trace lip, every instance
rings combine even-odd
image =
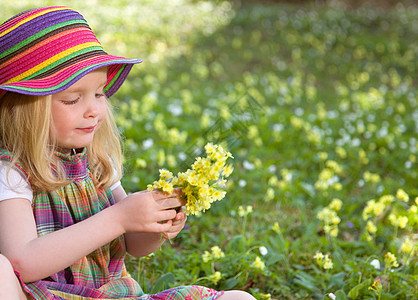
[[[94,132],[95,129],[97,125],[94,125],[94,126],[79,128],[76,129],[79,131],[81,131],[85,133],[89,133]]]

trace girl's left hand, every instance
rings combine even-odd
[[[170,229],[166,232],[162,234],[165,239],[171,239],[177,236],[184,227],[186,222],[187,218],[186,214],[184,212],[186,208],[183,206],[176,216],[172,221],[172,225]]]

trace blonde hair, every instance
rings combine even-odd
[[[64,171],[54,153],[57,149],[55,141],[51,134],[51,127],[53,123],[51,107],[51,96],[34,96],[8,92],[0,99],[0,148],[4,149],[11,153],[13,158],[13,163],[18,162],[27,174],[32,187],[36,191],[51,191],[68,184]],[[107,116],[95,134],[92,143],[86,147],[89,168],[97,184],[101,185],[105,188],[109,187],[121,178],[122,172],[121,166],[122,156],[120,135],[114,120],[111,106],[107,100]]]

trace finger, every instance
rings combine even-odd
[[[166,192],[159,190],[153,190],[151,193],[154,198],[156,201],[159,200],[167,198],[179,198],[183,196],[183,193],[181,188],[174,188],[172,193],[170,194]]]
[[[179,207],[183,205],[183,199],[179,198],[163,198],[165,199],[156,200],[156,202],[163,208],[161,209],[166,209],[175,208]]]
[[[179,212],[179,214],[178,212],[174,220],[176,221],[180,221],[186,218],[186,216],[183,212]]]
[[[162,233],[163,235],[167,233],[172,228],[172,224],[171,220],[168,221],[162,224],[158,223],[156,225],[155,232]]]
[[[177,214],[177,213],[175,210],[171,209],[169,210],[161,210],[157,212],[156,217],[156,221],[159,222],[171,220],[175,218]]]

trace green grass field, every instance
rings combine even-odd
[[[222,144],[234,155],[234,170],[228,183],[226,198],[199,217],[189,216],[187,226],[181,234],[149,257],[128,259],[128,269],[148,294],[177,285],[198,284],[220,289],[246,289],[259,299],[332,299],[327,295],[332,292],[339,299],[413,299],[418,297],[417,235],[418,223],[418,102],[417,98],[418,6],[405,2],[386,1],[386,5],[363,5],[358,0],[354,9],[337,2],[281,2],[171,1],[121,1],[73,1],[65,4],[82,12],[109,53],[141,58],[145,61],[134,68],[126,83],[111,101],[115,106],[117,121],[125,138],[125,175],[123,183],[127,191],[143,190],[158,177],[158,169],[165,168],[176,173],[187,169],[207,142]],[[64,1],[27,1],[12,4],[0,3],[3,20],[27,7],[64,3]]]

